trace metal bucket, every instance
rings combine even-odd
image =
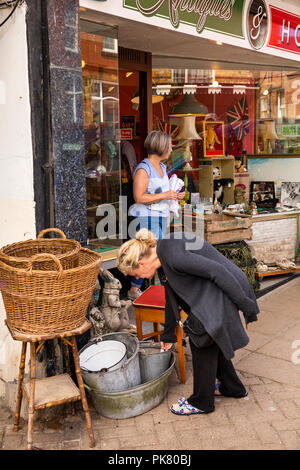
[[[89,345],[80,355],[80,367],[85,370],[89,372],[104,372],[116,370],[118,368],[125,362],[127,358],[126,351],[126,346],[122,342],[109,340],[110,341],[103,341]]]
[[[119,341],[126,346],[127,354],[127,360],[116,370],[104,372],[91,372],[81,368],[82,376],[85,383],[90,388],[103,392],[115,392],[129,389],[135,387],[141,383],[141,378],[139,360],[139,342],[135,335],[125,332],[117,332],[115,333],[109,333],[93,339],[79,351],[79,357],[91,344],[95,344],[101,341],[113,340],[114,341]]]
[[[162,374],[168,367],[170,363],[171,355],[171,351],[167,351],[161,352],[161,348],[160,344],[155,344],[147,342],[140,342],[139,358],[140,362],[141,382],[145,383],[156,378]]]
[[[96,410],[100,414],[105,417],[113,419],[123,419],[132,417],[143,414],[159,405],[166,396],[169,382],[175,363],[174,353],[171,351],[171,359],[168,369],[158,377],[154,379],[129,390],[125,390],[117,392],[108,393],[93,389],[90,389],[89,392]]]

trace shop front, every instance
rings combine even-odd
[[[184,180],[187,195],[182,213],[196,222],[195,208],[199,209],[198,218],[207,224],[206,238],[214,244],[246,241],[261,266],[260,274],[275,273],[278,261],[286,272],[295,270],[290,262],[297,262],[299,238],[300,190],[300,61],[300,8],[297,1],[284,2],[277,0],[236,0],[212,1],[116,0],[50,0],[46,2],[24,2],[2,30],[1,50],[6,66],[1,73],[0,102],[2,106],[1,148],[2,162],[9,163],[2,175],[2,245],[34,237],[45,227],[59,227],[67,236],[103,253],[103,268],[115,268],[117,248],[128,235],[128,208],[132,194],[132,168],[146,156],[143,145],[146,135],[154,128],[171,134],[174,147],[168,166],[169,174],[175,173]],[[7,392],[7,383],[14,389],[18,358],[18,347],[3,330],[1,334],[1,393],[13,401],[13,394]],[[215,201],[230,214],[222,214],[221,227],[230,226],[228,230],[213,229]],[[14,58],[28,41],[16,74]],[[252,203],[253,211],[235,214]],[[5,310],[1,303],[1,318],[5,318]],[[7,367],[8,358],[16,367]]]
[[[284,258],[294,262],[298,252],[299,210],[299,146],[300,142],[299,99],[300,10],[295,3],[283,10],[281,1],[272,1],[200,2],[137,1],[133,0],[99,2],[95,0],[81,0],[80,6],[87,207],[87,231],[90,245],[102,247],[112,266],[116,248],[127,235],[128,220],[123,219],[129,205],[119,195],[127,195],[126,190],[131,183],[130,167],[144,159],[143,140],[153,128],[171,133],[174,149],[168,163],[169,174],[175,173],[185,181],[187,196],[182,214],[195,216],[195,205],[200,203],[206,215],[214,211],[216,202],[230,213],[221,217],[231,220],[242,208],[252,219],[246,230],[217,236],[215,243],[245,240],[266,271],[266,264],[273,267]],[[268,244],[274,257],[264,256]],[[280,249],[284,240],[287,250]]]

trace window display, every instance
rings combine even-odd
[[[168,163],[170,172],[188,170],[186,154],[178,148],[180,143],[183,148],[186,141],[178,141],[185,128],[185,121],[193,116],[197,136],[189,140],[189,163],[194,172],[188,174],[193,180],[193,187],[199,189],[202,200],[214,198],[222,186],[222,203],[229,204],[237,203],[236,189],[242,189],[247,202],[256,201],[259,214],[268,211],[278,211],[281,199],[280,192],[286,189],[283,182],[296,181],[300,166],[299,156],[300,152],[300,73],[288,71],[228,70],[154,69],[152,75],[154,90],[165,98],[160,104],[153,104],[154,127],[159,128],[157,122],[166,121],[165,129],[170,131],[176,127],[176,134],[172,134],[174,149]],[[173,110],[184,101],[194,104],[186,107],[183,113],[174,115]],[[257,180],[261,186],[268,184],[268,197],[254,185]],[[194,111],[196,102],[201,112]],[[254,183],[250,192],[250,181]],[[230,167],[230,172],[223,172]],[[228,179],[224,185],[224,178]],[[289,167],[295,170],[288,171]],[[218,174],[216,167],[220,170]]]

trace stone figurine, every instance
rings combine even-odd
[[[133,333],[136,333],[136,326],[129,324],[128,310],[132,303],[130,300],[120,300],[120,291],[122,287],[121,282],[112,275],[110,271],[101,268],[99,274],[104,281],[104,287],[102,291],[102,301],[100,306],[91,305],[90,314],[90,320],[92,324],[91,335],[92,337],[96,336],[100,336],[107,333],[125,331]]]

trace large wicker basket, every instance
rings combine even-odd
[[[3,247],[0,251],[0,259],[1,261],[14,267],[26,269],[28,266],[28,262],[33,255],[40,253],[50,253],[56,256],[61,262],[63,269],[69,269],[78,266],[79,254],[81,246],[79,242],[75,240],[66,239],[66,235],[60,230],[56,228],[51,228],[40,231],[36,240],[28,240],[11,244]],[[52,259],[42,259],[35,260],[34,269],[41,270],[51,270],[55,269],[55,265]],[[50,232],[57,232],[62,238],[53,238],[47,239],[43,238],[44,235]]]
[[[13,267],[0,261],[0,286],[7,317],[7,323],[10,329],[20,332],[35,334],[65,331],[78,327],[83,323],[92,294],[95,287],[99,270],[103,259],[100,254],[87,249],[81,248],[79,254],[79,265],[75,268],[64,270],[58,258],[51,254],[37,254],[32,257],[27,270]],[[50,271],[36,270],[32,269],[35,260],[50,259],[56,264],[57,270]]]

